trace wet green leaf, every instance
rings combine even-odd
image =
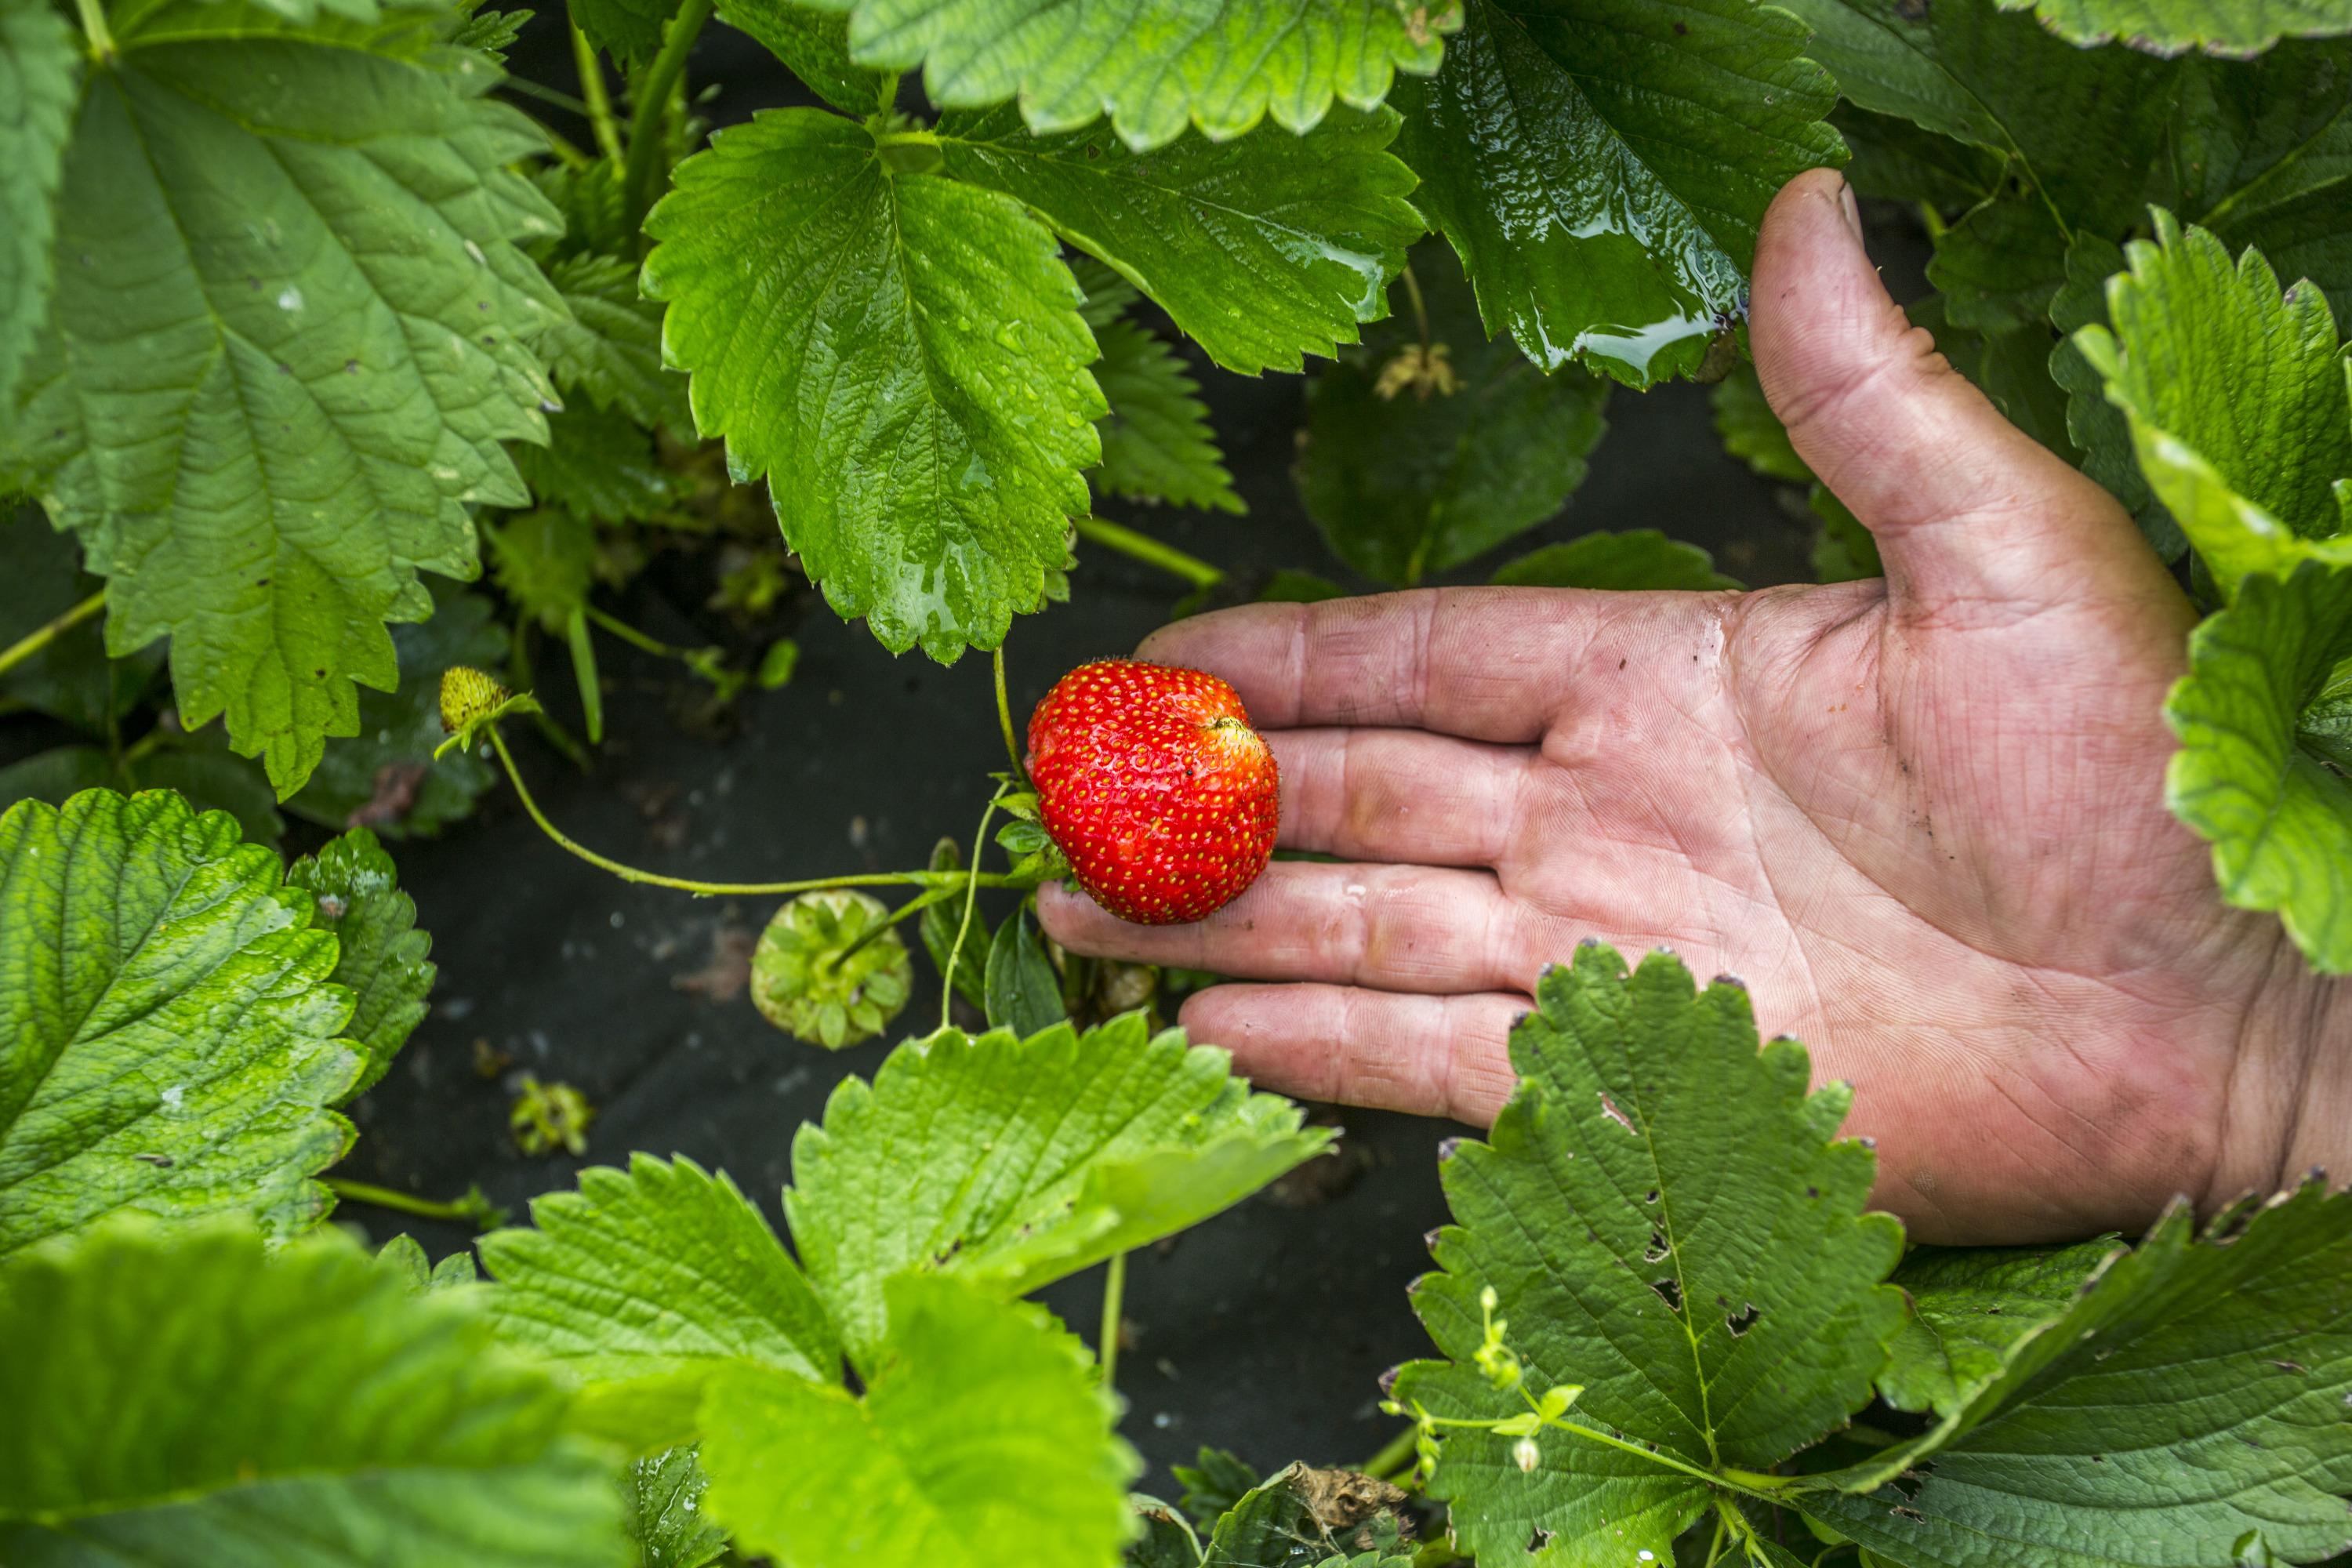
[[[1718,332],[1747,308],[1747,270],[1764,208],[1783,183],[1806,168],[1841,161],[1842,144],[1823,121],[1836,96],[1831,78],[1805,58],[1806,29],[1785,11],[1743,0],[1697,0],[1668,7],[1636,0],[1475,0],[1434,79],[1401,81],[1391,98],[1407,121],[1397,151],[1423,180],[1413,199],[1463,258],[1489,331],[1510,332],[1537,363],[1554,369],[1575,358],[1636,386],[1694,370]]]
[[[642,1568],[705,1568],[719,1560],[727,1549],[727,1533],[702,1511],[701,1500],[709,1484],[694,1447],[682,1445],[633,1460],[625,1473],[624,1529],[638,1550]]]
[[[349,1093],[355,1096],[380,1080],[425,1014],[436,969],[429,961],[430,936],[416,929],[414,900],[396,887],[394,863],[372,832],[362,826],[346,833],[289,868],[286,883],[312,896],[314,926],[335,935],[340,950],[331,979],[352,992],[356,1005],[344,1037],[362,1052],[364,1066]]]

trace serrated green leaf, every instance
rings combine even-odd
[[[1910,1303],[1877,1384],[1882,1395],[1897,1409],[1950,1416],[2000,1373],[2008,1352],[2025,1334],[2061,1314],[2119,1244],[2112,1237],[2054,1248],[1916,1248],[1892,1277]]]
[[[1391,0],[1307,0],[1275,9],[1205,0],[814,0],[824,9],[850,12],[850,51],[862,63],[904,69],[921,64],[927,97],[946,109],[974,109],[1016,98],[1030,127],[1044,134],[1077,130],[1107,112],[1119,139],[1140,152],[1173,141],[1191,124],[1221,142],[1247,132],[1265,115],[1294,134],[1310,132],[1330,112],[1333,100],[1368,110],[1389,95],[1393,72],[1431,72],[1440,58],[1440,37],[1459,24],[1459,0],[1408,6]]]
[[[1552,1385],[1581,1384],[1571,1419],[1626,1439],[1629,1449],[1559,1430],[1541,1431],[1538,1464],[1524,1473],[1505,1436],[1444,1427],[1429,1493],[1450,1504],[1456,1539],[1478,1555],[1524,1553],[1535,1531],[1549,1531],[1548,1563],[1621,1566],[1643,1550],[1670,1562],[1673,1539],[1711,1500],[1706,1475],[1724,1467],[1765,1470],[1844,1422],[1865,1401],[1904,1311],[1900,1292],[1881,1284],[1902,1251],[1899,1224],[1864,1212],[1875,1160],[1861,1143],[1831,1141],[1852,1096],[1843,1085],[1808,1094],[1809,1057],[1793,1040],[1759,1046],[1744,988],[1722,982],[1700,993],[1671,954],[1652,953],[1629,978],[1614,951],[1591,943],[1538,982],[1538,1009],[1512,1031],[1512,1059],[1523,1080],[1485,1143],[1460,1144],[1443,1171],[1454,1224],[1439,1233],[1433,1251],[1442,1269],[1415,1286],[1415,1309],[1449,1361],[1412,1363],[1396,1381],[1396,1398],[1444,1417],[1509,1417]],[[1507,1343],[1524,1365],[1524,1391],[1499,1392],[1472,1363],[1484,1340],[1480,1291],[1496,1290]]]
[[[1378,582],[1409,585],[1489,550],[1558,512],[1587,473],[1586,458],[1603,434],[1608,384],[1572,365],[1547,376],[1507,338],[1487,341],[1466,282],[1441,247],[1423,247],[1413,273],[1426,311],[1425,321],[1400,298],[1401,311],[1309,384],[1302,450],[1295,473],[1302,500],[1336,555]]]
[[[12,411],[18,376],[43,325],[55,273],[50,243],[55,227],[53,212],[82,63],[68,23],[44,0],[0,0],[0,426]]]
[[[1295,1463],[1243,1493],[1214,1523],[1201,1562],[1221,1568],[1407,1568],[1413,1559],[1410,1542],[1401,1542],[1394,1515],[1377,1512],[1352,1526],[1337,1529],[1318,1513],[1313,1486],[1317,1475],[1303,1464]]]
[[[1386,314],[1383,291],[1424,225],[1406,199],[1413,174],[1388,152],[1399,121],[1390,110],[1336,111],[1303,136],[1271,128],[1226,142],[1193,133],[1150,153],[1134,153],[1101,129],[1048,137],[1034,136],[1008,107],[984,115],[950,115],[938,129],[944,171],[959,180],[1004,192],[1024,202],[1072,245],[1103,260],[1153,300],[1221,365],[1242,374],[1301,369],[1303,355],[1328,355],[1358,339],[1359,324]]]
[[[447,1255],[437,1264],[430,1263],[421,1245],[405,1232],[382,1246],[373,1259],[378,1269],[393,1276],[410,1296],[458,1289],[475,1284],[478,1279],[471,1253],[461,1251]]]
[[[1094,478],[1097,489],[1107,495],[1239,513],[1247,510],[1232,485],[1194,380],[1175,351],[1156,334],[1130,321],[1120,319],[1094,330],[1103,355],[1094,373],[1111,410],[1099,426],[1103,460]]]
[[[2352,31],[2352,0],[1996,0],[2001,10],[2032,10],[2044,26],[2074,44],[2086,45],[2118,41],[2152,53],[2168,55],[2193,48],[2223,55],[2252,56],[2287,37],[2312,37]]]
[[[893,652],[919,645],[940,661],[1000,645],[1014,613],[1034,610],[1066,556],[1067,519],[1089,504],[1081,471],[1100,458],[1092,423],[1106,408],[1087,365],[1095,345],[1076,308],[1080,295],[1046,230],[1009,197],[932,174],[892,173],[866,128],[815,110],[776,110],[724,132],[674,173],[675,187],[646,221],[658,243],[646,265],[647,290],[669,302],[664,339],[672,360],[694,373],[689,393],[700,431],[727,437],[731,470],[740,481],[774,471],[771,490],[785,536],[842,616],[864,618]]]
[[[1836,98],[1832,79],[1805,58],[1805,28],[1785,11],[1743,0],[1698,0],[1666,7],[1634,0],[1474,0],[1434,80],[1401,82],[1392,99],[1407,119],[1396,150],[1423,180],[1413,199],[1463,258],[1489,331],[1509,331],[1536,363],[1553,369],[1577,357],[1637,387],[1696,369],[1710,341],[1747,306],[1747,270],[1764,209],[1781,184],[1804,169],[1839,161],[1841,142],[1822,121]]]
[[[78,261],[60,272],[51,324],[27,369],[13,449],[0,458],[88,547],[89,569],[110,578],[109,647],[125,654],[167,634],[179,709],[192,729],[224,712],[238,751],[263,756],[282,798],[309,776],[327,736],[357,731],[356,682],[390,689],[396,668],[384,621],[421,619],[431,604],[417,570],[470,576],[474,563],[467,503],[518,504],[523,494],[500,442],[542,438],[551,387],[529,345],[561,303],[512,241],[553,231],[553,215],[509,163],[543,149],[543,138],[520,112],[483,99],[496,74],[478,55],[441,50],[413,15],[374,29],[340,23],[302,27],[229,6],[176,0],[146,13],[118,37],[119,55],[87,82],[66,163],[56,251]]]
[[[1036,1306],[992,1300],[963,1281],[939,1276],[904,1276],[887,1284],[888,1341],[863,1398],[785,1373],[760,1370],[713,1383],[705,1399],[703,1463],[712,1478],[706,1503],[747,1552],[772,1555],[802,1568],[999,1568],[1012,1542],[1024,1568],[1098,1568],[1114,1562],[1129,1531],[1125,1486],[1140,1467],[1112,1429],[1112,1406],[1083,1347]]]
[[[236,818],[247,841],[275,846],[285,832],[285,822],[276,808],[276,796],[260,763],[233,753],[222,731],[215,726],[192,733],[167,730],[168,739],[133,763],[127,755],[118,764],[118,787],[128,789],[166,789],[179,795],[199,812],[223,810]]]
[[[1801,483],[1810,482],[1814,476],[1793,448],[1786,431],[1766,400],[1753,363],[1742,363],[1713,388],[1710,395],[1715,428],[1727,453],[1761,477]]]
[[[163,1568],[618,1568],[626,1562],[612,1468],[561,1436],[564,1401],[544,1374],[497,1353],[467,1292],[415,1294],[399,1276],[332,1231],[269,1249],[249,1226],[215,1221],[189,1226],[111,1226],[79,1241],[21,1256],[0,1274],[0,1342],[41,1349],[0,1360],[0,1557],[22,1568],[133,1563]]]
[[[624,1529],[638,1550],[640,1568],[706,1568],[725,1554],[728,1533],[704,1515],[700,1501],[709,1484],[694,1447],[683,1445],[635,1459],[624,1476]]]
[[[944,974],[954,952],[954,988],[975,1008],[983,1008],[985,999],[985,957],[992,942],[987,918],[974,909],[960,953],[954,950],[958,930],[964,926],[965,901],[961,900],[950,900],[925,909],[919,918],[921,938],[935,967]],[[954,840],[943,837],[935,847],[928,867],[932,872],[961,869],[961,854]]]
[[[356,1005],[344,1036],[362,1055],[363,1066],[349,1094],[356,1095],[380,1080],[425,1014],[436,969],[429,961],[430,937],[416,928],[414,900],[396,887],[394,864],[372,831],[361,826],[328,842],[315,856],[296,861],[287,871],[287,885],[312,896],[314,927],[335,935],[340,952],[331,979],[352,993]]]
[[[2352,540],[2343,540],[2335,482],[2352,475],[2352,400],[2347,400],[2347,363],[2327,303],[2319,290],[2305,283],[2283,291],[2262,255],[2249,250],[2234,266],[2220,240],[2203,229],[2181,227],[2159,209],[2156,242],[2135,242],[2126,250],[2130,268],[2109,281],[2106,300],[2114,331],[2093,325],[2079,330],[2073,342],[2105,381],[2108,399],[2124,411],[2149,487],[2197,549],[2226,595],[2248,572],[2284,573],[2303,559],[2352,561]]]
[[[489,1298],[491,1318],[502,1341],[525,1350],[582,1387],[578,1422],[593,1430],[641,1446],[691,1439],[704,1386],[773,1369],[796,1378],[833,1377],[841,1359],[834,1331],[807,1281],[761,1215],[723,1173],[714,1176],[683,1157],[666,1162],[637,1153],[627,1171],[598,1166],[581,1173],[578,1192],[548,1194],[531,1204],[534,1229],[504,1229],[480,1238],[478,1249],[498,1287]]]
[[[367,826],[385,837],[430,836],[467,815],[497,777],[491,765],[467,751],[434,762],[436,749],[446,737],[438,710],[438,689],[443,673],[454,665],[497,670],[507,662],[508,637],[488,596],[446,587],[436,590],[435,614],[425,622],[394,627],[393,635],[400,667],[400,685],[394,693],[362,692],[358,736],[331,741],[309,784],[286,804],[293,814],[332,828]]]
[[[2078,234],[2066,257],[2066,280],[2051,304],[2050,318],[2063,338],[2049,353],[2051,379],[2066,395],[2065,422],[2070,441],[2080,451],[2082,469],[2131,512],[2153,547],[2168,563],[2179,560],[2189,542],[2142,475],[2126,416],[2106,397],[2105,379],[2072,341],[2086,326],[2109,327],[2105,300],[2107,279],[2125,269],[2122,247],[2099,236]]]
[[[521,31],[535,15],[531,10],[519,8],[514,10],[474,9],[480,0],[461,0],[457,9],[463,17],[449,33],[448,42],[454,46],[477,51],[497,64],[503,65]]]
[[[1261,1478],[1256,1468],[1229,1451],[1205,1446],[1198,1451],[1194,1466],[1171,1466],[1171,1474],[1184,1489],[1181,1503],[1187,1513],[1205,1530],[1213,1530],[1219,1517],[1231,1510],[1244,1495],[1258,1487]]]
[[[891,106],[898,79],[895,72],[872,70],[856,65],[849,58],[846,16],[788,0],[724,0],[716,9],[719,19],[745,32],[761,43],[814,92],[843,112],[860,117]]]
[[[512,451],[518,471],[541,507],[559,509],[578,521],[614,524],[656,519],[670,509],[677,492],[673,476],[659,464],[651,436],[620,408],[602,408],[584,401],[549,417],[550,439],[545,447],[519,445]],[[593,532],[575,531],[590,542],[593,559]]]
[[[1697,546],[1675,541],[1653,529],[1621,532],[1597,531],[1534,551],[1499,566],[1490,580],[1496,584],[1630,591],[1712,591],[1741,588],[1740,582],[1715,570],[1710,553]]]
[[[1927,205],[1947,213],[1963,212],[1990,196],[2000,183],[2006,163],[2000,155],[1946,135],[1920,129],[1906,120],[1841,101],[1829,120],[1853,155],[1843,173],[1849,184],[1864,195]]]
[[[1976,331],[2000,332],[2024,327],[2045,328],[2051,301],[2063,283],[2069,237],[2039,192],[2011,186],[2000,188],[1937,236],[1927,277],[1944,297],[1950,323]]]
[[[2237,1568],[2250,1537],[2283,1561],[2312,1562],[2352,1545],[2352,1520],[2340,1495],[2352,1488],[2352,1430],[2342,1418],[2352,1381],[2352,1201],[2315,1180],[2293,1194],[2223,1218],[2203,1242],[2186,1204],[2175,1205],[2135,1250],[2116,1257],[2063,1313],[2013,1343],[1998,1377],[1931,1433],[1843,1479],[1857,1486],[1895,1479],[1869,1496],[1811,1495],[1807,1510],[1889,1560],[1921,1568],[2125,1568],[2157,1563],[2185,1568]]]
[[[352,1013],[351,994],[328,984],[338,957],[333,936],[308,928],[309,899],[282,886],[281,867],[269,848],[240,843],[236,824],[222,813],[199,816],[167,791],[130,796],[94,789],[57,809],[28,801],[0,816],[0,928],[10,934],[7,961],[0,966],[0,1257],[126,1208],[175,1218],[242,1209],[276,1238],[305,1230],[325,1211],[328,1197],[311,1177],[347,1150],[350,1124],[328,1109],[347,1095],[361,1061],[340,1034]]]
[[[822,1126],[803,1126],[793,1142],[795,1186],[785,1194],[795,1246],[854,1356],[867,1366],[883,1341],[883,1279],[907,1270],[948,1270],[1015,1296],[1216,1214],[1326,1147],[1328,1131],[1302,1128],[1298,1108],[1232,1078],[1224,1051],[1187,1045],[1180,1030],[1151,1036],[1142,1014],[1127,1014],[1081,1036],[1064,1024],[1024,1040],[1002,1030],[974,1038],[950,1028],[898,1048],[869,1084],[850,1078],[829,1099]],[[1148,1224],[1118,1207],[1132,1199],[1150,1204]]]
[[[991,1028],[1010,1028],[1015,1035],[1031,1036],[1053,1026],[1066,1017],[1060,977],[1045,955],[1025,906],[998,926],[991,943],[986,963],[983,1010]]]
[[[618,410],[640,426],[690,430],[686,378],[664,369],[661,357],[661,306],[640,296],[635,264],[618,256],[591,252],[566,257],[548,267],[547,279],[562,298],[570,314],[550,322],[537,343],[554,384],[567,395],[579,394],[597,407]]]
[[[1202,1546],[1192,1528],[1174,1508],[1156,1499],[1135,1493],[1130,1498],[1140,1532],[1129,1542],[1121,1561],[1129,1568],[1202,1568]]]
[[[2166,719],[2183,743],[2167,773],[2167,801],[2182,822],[2213,845],[2214,869],[2224,900],[2236,907],[2276,911],[2314,967],[2326,973],[2352,972],[2352,789],[2340,764],[2302,741],[2299,721],[2352,651],[2352,570],[2305,562],[2285,582],[2262,574],[2241,579],[2236,602],[2203,623],[2189,638],[2189,669],[2167,700]]]

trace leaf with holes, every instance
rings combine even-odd
[[[1792,1040],[1759,1045],[1745,990],[1727,981],[1698,992],[1677,959],[1654,952],[1629,976],[1614,951],[1591,943],[1538,982],[1538,1008],[1513,1030],[1510,1055],[1523,1080],[1484,1142],[1462,1142],[1445,1162],[1443,1179],[1454,1220],[1434,1241],[1440,1270],[1417,1282],[1414,1307],[1447,1360],[1412,1363],[1395,1382],[1396,1399],[1441,1420],[1511,1419],[1554,1385],[1582,1385],[1567,1421],[1530,1435],[1532,1469],[1507,1436],[1443,1426],[1429,1492],[1450,1505],[1456,1536],[1469,1551],[1501,1561],[1544,1539],[1548,1563],[1619,1566],[1643,1552],[1671,1563],[1674,1538],[1746,1472],[1764,1472],[1841,1425],[1867,1400],[1905,1310],[1901,1292],[1882,1283],[1902,1252],[1902,1227],[1889,1216],[1864,1213],[1875,1162],[1864,1145],[1833,1140],[1852,1091],[1839,1084],[1808,1094],[1809,1056]],[[1475,1364],[1486,1334],[1480,1294],[1491,1290],[1523,1384],[1502,1390]]]
[[[281,798],[309,777],[329,736],[357,732],[357,683],[391,689],[397,668],[384,622],[423,619],[432,604],[418,571],[470,577],[476,565],[468,506],[519,504],[524,496],[502,442],[542,439],[552,388],[530,346],[564,307],[514,242],[554,233],[556,216],[511,163],[543,150],[544,139],[519,111],[486,99],[497,74],[481,56],[439,45],[434,11],[398,10],[374,25],[322,17],[308,24],[205,0],[173,0],[123,16],[114,58],[88,71],[57,205],[57,252],[80,260],[64,269],[13,421],[0,419],[0,484],[17,479],[86,542],[89,569],[109,579],[109,648],[125,654],[166,636],[180,716],[193,729],[224,713],[237,750],[263,757]]]

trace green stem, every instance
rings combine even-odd
[[[1408,265],[1402,268],[1400,276],[1407,289],[1410,304],[1415,319],[1420,343],[1425,353],[1432,346],[1431,327],[1423,294],[1412,268]]]
[[[93,57],[101,61],[110,61],[115,58],[117,49],[105,18],[100,0],[76,0],[77,10],[82,26],[89,40]]]
[[[1014,780],[1025,780],[1026,776],[1010,713],[1006,682],[1005,663],[1001,647],[993,653],[993,674],[995,700],[1003,737]]]
[[[1409,1425],[1392,1438],[1374,1456],[1359,1468],[1360,1473],[1380,1479],[1389,1479],[1398,1471],[1410,1466],[1417,1452],[1418,1426]]]
[[[661,129],[673,89],[682,74],[695,41],[714,10],[713,0],[684,0],[658,54],[636,83],[627,145],[624,184],[630,227],[638,228],[653,203],[654,178],[665,139]]]
[[[1136,531],[1097,517],[1088,516],[1073,520],[1078,536],[1166,571],[1199,587],[1209,587],[1223,579],[1223,570]]]
[[[595,141],[604,156],[617,164],[624,160],[618,128],[604,72],[595,50],[575,23],[569,27],[575,63]]]
[[[565,635],[582,704],[587,740],[591,746],[601,745],[604,732],[601,679],[584,607],[576,607],[566,618]]]
[[[1780,1500],[1769,1492],[1746,1483],[1755,1479],[1751,1471],[1710,1471],[1661,1452],[1653,1450],[1580,1424],[1556,1417],[1544,1423],[1546,1426],[1615,1448],[1645,1461],[1688,1475],[1717,1489],[1738,1492],[1768,1504]],[[1496,1423],[1487,1419],[1423,1416],[1423,1421],[1429,1426],[1491,1430]],[[1765,1477],[1785,1488],[1794,1478]]]
[[[931,888],[1025,886],[1006,873],[909,871],[870,873],[763,883],[716,883],[661,875],[628,866],[585,847],[560,831],[546,816],[524,782],[500,731],[494,723],[486,731],[524,809],[540,829],[566,852],[625,881],[668,888],[704,896],[782,895],[834,889],[891,885]]]
[[[483,1216],[487,1208],[478,1192],[469,1193],[467,1197],[448,1202],[436,1202],[390,1188],[341,1177],[328,1176],[322,1182],[338,1198],[428,1219],[474,1224]]]
[[[942,967],[942,994],[940,1026],[943,1029],[950,1025],[954,990],[954,978],[973,918],[979,883],[976,877],[968,886],[964,906],[947,962]],[[975,835],[970,869],[976,873],[986,845],[987,828],[1003,794],[1001,788],[987,803]]]
[[[583,119],[588,117],[588,106],[583,100],[518,76],[509,76],[500,79],[499,88],[551,105]],[[586,161],[584,153],[581,159]]]
[[[100,612],[105,605],[105,591],[101,589],[60,614],[0,652],[0,674],[4,674],[35,656],[64,634]]]
[[[1127,1253],[1123,1251],[1112,1255],[1108,1263],[1105,1282],[1102,1321],[1098,1352],[1102,1385],[1107,1389],[1115,1388],[1127,1271]]]

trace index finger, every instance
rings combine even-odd
[[[1310,724],[1415,727],[1490,742],[1529,744],[1544,733],[1580,672],[1617,668],[1624,659],[1646,666],[1670,647],[1688,655],[1693,635],[1705,632],[1703,606],[1722,595],[1501,587],[1461,587],[1421,590],[1305,603],[1251,605],[1189,618],[1152,633],[1137,651],[1143,659],[1206,669],[1233,684],[1258,728],[1286,729]]]

